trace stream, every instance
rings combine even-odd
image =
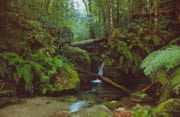
[[[12,105],[7,106],[0,109],[0,117],[68,117],[70,113],[71,114],[79,112],[82,112],[94,106],[99,105],[105,105],[109,103],[110,107],[115,105],[119,106],[121,105],[119,100],[121,96],[121,93],[117,91],[119,90],[112,89],[108,86],[104,86],[105,84],[98,78],[94,80],[89,81],[92,86],[91,89],[82,92],[81,91],[79,95],[70,95],[58,97],[37,97],[29,98],[19,99],[20,101],[19,102]],[[103,76],[103,71],[105,63],[103,62],[99,68],[98,74],[99,76]],[[107,107],[102,106],[100,106],[98,110],[104,109],[109,113],[113,113],[106,108]],[[97,111],[96,109],[92,111]],[[106,87],[106,89],[103,88]],[[115,100],[118,99],[117,101]]]
[[[85,91],[85,95],[91,94],[91,93],[95,95],[93,96],[98,96],[98,94],[102,92],[102,84],[101,86],[102,82],[98,77],[96,80],[92,80],[91,83],[93,86],[91,90],[86,92]],[[70,112],[77,112],[88,106],[88,101],[86,100],[80,100],[76,102],[71,105],[70,106]],[[99,68],[98,73],[99,76],[103,76],[105,62],[103,62]]]

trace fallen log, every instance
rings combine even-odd
[[[108,84],[112,85],[112,86],[117,88],[124,92],[124,93],[129,94],[132,92],[125,87],[113,81],[106,77],[99,75],[96,73],[87,72],[83,70],[80,70],[78,69],[79,72],[92,76],[94,78],[98,78],[104,82],[108,83]]]
[[[71,46],[75,46],[80,47],[78,46],[83,46],[95,43],[99,42],[104,41],[103,37],[102,39],[90,39],[76,42],[72,42],[71,45]]]
[[[108,78],[103,76],[100,76],[100,79],[105,82],[112,85],[113,86],[123,91],[128,94],[130,94],[132,92],[123,86],[114,82]]]

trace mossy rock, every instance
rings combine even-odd
[[[110,109],[112,110],[119,107],[123,106],[124,105],[117,101],[107,101],[109,102],[105,102],[104,105]]]
[[[80,83],[80,79],[78,74],[75,70],[71,68],[71,66],[67,64],[66,66],[68,67],[64,67],[67,69],[61,68],[60,71],[59,75],[56,76],[55,83],[53,85],[55,90],[58,91],[68,90],[77,89]]]
[[[133,93],[132,93],[130,97],[130,101],[131,99],[132,101],[141,103],[145,102],[149,102],[153,100],[153,98],[149,95],[143,92],[138,91]]]
[[[76,66],[76,67],[83,68],[87,68],[83,70],[90,70],[90,66],[91,62],[90,56],[88,52],[77,47],[67,46],[65,46],[61,48],[61,50],[62,54],[71,60]]]
[[[85,71],[89,72],[91,68],[91,61],[90,56],[88,52],[77,47],[67,46],[63,46],[65,47],[62,47],[60,51],[61,51],[61,54],[65,56],[67,58],[74,64],[77,69],[77,71]],[[84,74],[80,74],[80,78],[83,78],[81,79],[88,77],[83,75]]]

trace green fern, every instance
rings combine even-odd
[[[25,89],[30,92],[32,91],[32,79],[33,79],[31,70],[31,66],[28,64],[18,64],[16,67],[16,71],[19,77],[24,79],[25,83]]]
[[[172,78],[171,83],[173,88],[173,92],[177,95],[180,96],[180,67],[178,68],[173,72],[171,76]]]
[[[9,65],[13,65],[18,64],[23,62],[22,56],[21,58],[18,54],[11,52],[2,52],[1,54],[0,52],[0,57],[4,59],[5,60],[7,60]]]
[[[153,52],[145,58],[140,67],[144,70],[144,74],[147,75],[149,75],[159,70],[160,69],[165,69],[169,70],[179,65],[180,63],[180,47],[176,46],[171,46],[169,47],[168,47],[164,49],[158,50]]]
[[[3,78],[9,80],[13,80],[18,84],[21,79],[24,80],[25,84],[25,90],[31,93],[33,92],[35,84],[32,83],[36,83],[35,82],[39,84],[36,88],[37,89],[38,88],[43,94],[49,90],[51,91],[55,91],[57,89],[53,89],[53,84],[51,78],[55,75],[62,71],[60,71],[60,70],[64,71],[62,75],[65,75],[65,78],[74,78],[72,79],[66,79],[72,81],[71,85],[66,87],[72,87],[76,84],[76,80],[80,80],[77,73],[74,69],[73,65],[71,64],[62,57],[60,56],[51,56],[46,53],[42,51],[37,51],[37,52],[27,55],[23,57],[15,53],[11,52],[4,52],[0,53],[0,78]]]

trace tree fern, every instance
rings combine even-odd
[[[168,70],[177,66],[180,64],[180,47],[176,46],[172,46],[159,50],[153,52],[145,58],[141,65],[141,67],[144,71],[145,76],[146,75],[149,75],[159,70],[160,69],[166,69]]]

